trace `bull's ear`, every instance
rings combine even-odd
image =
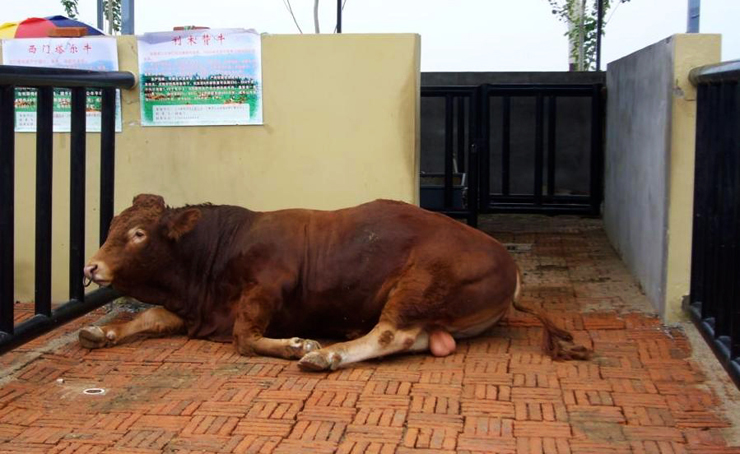
[[[195,207],[172,213],[165,222],[166,234],[168,238],[177,241],[184,235],[192,230],[200,219],[201,217],[201,211]]]
[[[133,205],[142,207],[151,208],[155,208],[162,211],[165,209],[165,203],[163,197],[158,195],[150,194],[140,194],[135,196],[133,200]]]

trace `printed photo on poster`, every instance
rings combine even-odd
[[[239,29],[198,29],[158,33],[149,33],[138,37],[138,49],[140,76],[141,126],[253,125],[263,124],[262,106],[261,37],[256,32]]]
[[[44,38],[2,39],[3,64],[23,66],[81,69],[101,71],[118,71],[118,60],[116,40],[112,38],[96,37],[94,38]],[[37,98],[35,89],[19,87],[16,91],[15,108],[15,132],[36,132],[36,108]],[[54,89],[54,97],[53,132],[69,132],[71,125],[71,93],[65,89]],[[87,90],[87,103],[86,128],[88,132],[101,132],[101,95],[100,90]],[[117,91],[116,102],[116,132],[122,132],[120,96],[120,92]]]

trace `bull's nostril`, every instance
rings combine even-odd
[[[98,267],[97,264],[96,264],[85,266],[83,272],[85,276],[89,279],[92,279],[94,273],[97,269]]]

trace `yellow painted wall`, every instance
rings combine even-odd
[[[673,90],[668,188],[667,249],[665,291],[665,309],[663,317],[666,322],[675,322],[686,318],[681,307],[682,297],[689,294],[690,286],[691,252],[693,217],[694,166],[696,125],[696,89],[688,79],[689,71],[696,67],[721,62],[721,35],[705,34],[679,34],[673,36],[673,63],[674,85]]]
[[[295,207],[330,209],[351,206],[378,198],[390,198],[418,204],[420,56],[420,36],[411,34],[375,35],[336,35],[265,35],[262,41],[264,113],[264,126],[164,127],[140,127],[138,89],[123,92],[123,132],[117,135],[115,212],[127,207],[135,194],[146,192],[162,194],[170,205],[205,202],[242,205],[259,211]],[[35,134],[16,134],[16,300],[33,300]],[[53,300],[67,300],[68,260],[69,134],[54,134],[53,273]],[[91,255],[98,246],[99,134],[88,134],[86,255]],[[119,69],[138,73],[135,38],[119,37]]]

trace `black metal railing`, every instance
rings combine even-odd
[[[481,205],[487,212],[509,212],[555,214],[599,214],[603,193],[603,125],[604,115],[601,84],[589,84],[581,85],[571,84],[557,85],[524,84],[520,85],[483,85],[482,137],[484,149],[489,150],[492,134],[499,134],[501,147],[500,192],[494,191],[490,179],[490,172],[481,172]],[[587,154],[580,159],[589,162],[588,183],[588,194],[566,195],[557,193],[557,167],[558,149],[556,120],[557,116],[557,100],[562,97],[575,98],[579,97],[590,98],[590,142]],[[535,98],[534,131],[534,147],[533,184],[531,193],[517,194],[512,192],[511,164],[512,160],[511,141],[511,106],[513,98]],[[492,98],[501,98],[501,127],[491,127],[489,110]],[[486,169],[490,168],[491,151],[481,154],[481,168]]]
[[[115,110],[116,88],[132,88],[135,84],[134,75],[128,72],[104,72],[0,65],[0,354],[26,342],[56,327],[107,303],[117,296],[114,291],[105,288],[84,294],[83,278],[85,231],[85,215],[86,109],[87,89],[102,89],[101,133],[100,243],[104,241],[113,213],[115,138]],[[16,325],[14,321],[14,291],[15,153],[15,87],[37,88],[36,177],[35,264],[35,316]],[[70,176],[69,301],[56,307],[52,308],[52,215],[53,91],[54,87],[70,89],[71,93]]]
[[[693,320],[736,383],[740,386],[740,128],[740,86],[740,60],[732,62],[697,68],[691,71],[690,79],[697,87],[697,111],[691,285],[688,310]]]
[[[554,214],[599,214],[603,195],[603,159],[604,97],[602,84],[485,84],[478,86],[426,86],[421,89],[422,98],[444,98],[444,154],[443,205],[427,207],[452,215],[476,217],[477,212],[485,213],[508,212]],[[588,168],[582,176],[589,181],[582,193],[570,194],[559,193],[557,176],[559,147],[557,133],[557,114],[558,98],[586,98],[590,100],[587,116],[590,120],[588,126],[590,137],[588,145],[570,153],[579,153],[576,162],[588,162]],[[531,168],[517,168],[518,172],[531,172],[533,184],[530,191],[514,191],[512,181],[512,101],[516,98],[529,98],[535,100],[532,118],[525,119],[534,126],[533,159]],[[467,175],[467,203],[461,210],[456,192],[459,187],[455,180],[455,173]],[[500,163],[493,167],[493,136],[500,145]],[[494,114],[491,108],[493,98],[499,100],[500,110]],[[422,113],[422,118],[433,117],[432,110]],[[494,117],[501,122],[492,125]],[[498,172],[492,171],[494,167],[500,168]]]
[[[480,89],[473,87],[440,86],[442,87],[422,87],[421,92],[422,98],[440,98],[444,100],[444,167],[441,184],[427,185],[422,182],[422,200],[427,191],[433,198],[435,190],[441,189],[442,195],[440,203],[422,201],[422,206],[458,218],[465,218],[469,225],[476,227],[479,209],[478,198],[478,181],[479,173],[478,164],[480,141]],[[422,178],[430,176],[422,174]],[[455,181],[456,176],[461,181]],[[460,179],[465,175],[465,180]]]

